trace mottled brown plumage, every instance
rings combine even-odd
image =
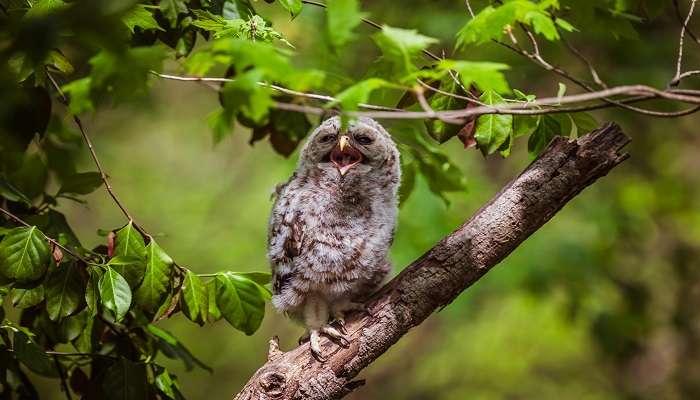
[[[273,274],[273,304],[277,309],[302,322],[309,330],[312,350],[319,357],[318,334],[323,333],[342,341],[340,332],[328,324],[330,317],[342,320],[344,312],[354,308],[379,286],[391,269],[387,254],[393,240],[397,210],[397,192],[400,180],[399,153],[389,134],[374,120],[362,118],[348,125],[347,131],[340,131],[340,118],[334,117],[323,122],[309,137],[302,151],[298,167],[287,183],[278,188],[269,226],[268,254]]]

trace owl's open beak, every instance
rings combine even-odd
[[[344,135],[340,137],[338,145],[332,150],[330,157],[331,162],[337,167],[342,177],[353,167],[362,161],[362,153],[351,145],[349,143],[349,138]]]

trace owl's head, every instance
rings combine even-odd
[[[359,177],[374,172],[381,172],[388,173],[387,168],[393,169],[398,167],[399,154],[395,144],[386,130],[375,121],[369,118],[362,117],[348,124],[346,130],[341,130],[340,118],[336,116],[325,120],[309,137],[301,153],[300,166],[307,168],[316,168],[326,171],[335,172],[342,177]]]

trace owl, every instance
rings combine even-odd
[[[339,117],[333,117],[324,121],[308,138],[301,152],[297,168],[288,181],[278,187],[270,219],[268,237],[268,254],[273,276],[273,290],[272,303],[277,310],[302,323],[306,328],[312,354],[319,360],[323,360],[319,344],[320,335],[324,334],[345,346],[343,319],[346,312],[363,308],[362,302],[380,286],[392,268],[387,256],[395,232],[397,213],[397,193],[400,181],[400,168],[399,151],[386,130],[374,120],[362,117],[342,129]]]

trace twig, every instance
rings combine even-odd
[[[60,381],[61,381],[61,385],[66,397],[68,400],[72,400],[72,398],[66,379],[65,372],[58,359],[57,355],[54,354],[53,357],[54,362],[59,375]]]
[[[602,81],[596,69],[590,61],[577,49],[567,40],[564,37],[560,29],[558,29],[561,40],[572,54],[573,54],[581,61],[586,65],[595,83],[600,87],[606,90],[608,87],[606,83]]]
[[[687,24],[686,22],[685,24],[684,18],[681,12],[678,0],[674,0],[672,1],[675,11],[675,13],[679,21],[685,28],[688,35],[692,38],[695,43],[700,45],[700,40],[698,37]]]
[[[48,242],[49,242],[53,245],[58,247],[67,253],[86,264],[90,264],[94,265],[95,263],[90,262],[68,248],[64,246],[54,239],[49,237],[42,232],[42,234]],[[32,226],[25,221],[20,218],[9,211],[5,209],[0,207],[0,211],[8,217],[17,223],[26,227],[30,227]]]
[[[327,102],[337,101],[335,97],[319,94],[302,92],[263,82],[258,82],[259,85],[273,89],[282,93],[297,97],[302,97]],[[210,77],[195,77],[166,74],[159,73],[155,71],[150,71],[152,74],[161,78],[172,80],[196,82],[214,82],[223,83],[236,81],[235,79]],[[401,111],[401,109],[389,107],[370,104],[360,103],[359,107],[371,110],[392,111]],[[218,90],[215,86],[210,88]]]
[[[417,99],[419,104],[423,110],[431,116],[431,118],[438,119],[446,123],[451,124],[460,124],[465,122],[463,120],[446,118],[441,116],[434,111],[426,99],[424,95],[422,87],[418,87],[413,91]]]
[[[700,104],[700,91],[686,90],[681,93],[671,90],[661,90],[643,85],[626,85],[588,93],[558,97],[544,98],[527,103],[507,104],[497,106],[483,105],[466,110],[422,111],[409,111],[387,107],[365,104],[378,111],[365,112],[359,111],[345,113],[352,116],[364,116],[377,118],[396,119],[446,118],[457,124],[465,122],[456,119],[467,117],[491,114],[538,115],[542,114],[584,111],[622,105],[628,107],[627,103],[643,101],[659,98],[694,104]],[[276,102],[275,108],[291,111],[321,115],[328,113],[329,109],[292,103]],[[227,78],[183,77],[173,75],[155,74],[162,78],[183,81],[214,82],[231,81]],[[665,112],[641,110],[648,115],[663,117],[674,117],[694,112],[695,110],[690,109],[677,112]],[[292,91],[288,92],[326,102],[336,101],[335,97]],[[610,104],[598,104],[568,108],[556,107],[562,104],[571,104],[588,102],[602,99]],[[430,87],[430,89],[438,93],[451,96],[473,102],[475,100],[469,98]],[[609,97],[624,95],[634,96],[627,99],[613,100]],[[287,91],[287,89],[277,86],[275,87]],[[546,105],[553,108],[540,108]]]
[[[133,217],[119,199],[112,187],[95,151],[93,144],[81,120],[77,115],[73,115],[73,119],[79,129],[84,140],[87,145],[92,158],[96,166],[107,191],[124,215],[143,236],[150,238],[150,235],[139,225],[135,222]],[[67,107],[68,101],[67,97],[48,70],[46,71],[47,75],[55,89],[59,94],[61,100]]]
[[[684,47],[684,40],[687,26],[694,12],[695,6],[697,0],[691,0],[690,7],[686,18],[682,26],[679,41],[678,59],[677,60],[676,74],[672,82],[680,82],[681,78],[680,79],[681,74],[682,62]]]
[[[677,87],[681,80],[682,80],[689,77],[697,75],[700,75],[700,70],[694,70],[690,71],[687,71],[674,78],[669,84],[670,87]]]
[[[465,0],[465,4],[470,15],[473,19],[475,16],[475,14],[471,6],[470,1],[471,0]]]

